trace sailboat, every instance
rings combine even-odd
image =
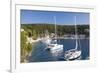
[[[53,53],[61,51],[63,51],[63,45],[57,43],[57,34],[56,21],[56,17],[54,16],[55,28],[55,40],[52,41],[55,43],[50,43],[47,47],[47,49],[51,51]]]
[[[47,30],[45,32],[45,37],[41,39],[41,42],[47,45],[51,43],[52,40],[49,36],[49,34]]]
[[[81,57],[81,49],[78,50],[78,46],[81,44],[78,44],[78,41],[77,36],[78,38],[77,34],[77,30],[76,19],[76,15],[74,19],[75,19],[75,36],[76,40],[75,44],[76,42],[75,48],[67,51],[66,50],[64,56],[65,60],[73,60],[77,59]]]

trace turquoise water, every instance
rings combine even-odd
[[[28,59],[29,62],[40,62],[55,61],[65,61],[64,56],[64,52],[68,50],[76,48],[75,47],[75,39],[58,39],[57,42],[58,40],[58,44],[62,44],[64,47],[63,52],[58,53],[60,54],[56,53],[58,54],[54,53],[49,52],[51,51],[45,50],[46,46],[46,45],[40,42],[37,42],[35,46],[34,45],[33,50],[30,57]],[[80,60],[85,60],[89,59],[89,49],[90,51],[89,46],[89,39],[80,39],[80,44],[82,45],[78,46],[78,50],[79,49],[81,48],[82,52]]]

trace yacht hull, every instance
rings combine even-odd
[[[65,54],[65,60],[74,60],[78,59],[81,55],[81,51],[79,50],[71,49],[73,50],[66,51]]]

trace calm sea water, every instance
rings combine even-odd
[[[57,40],[58,42],[58,44],[62,44],[64,47],[63,52],[62,52],[58,54],[59,53],[55,54],[57,53],[52,53],[49,51],[45,50],[46,46],[46,45],[40,42],[38,42],[34,45],[33,46],[33,50],[30,57],[28,58],[29,62],[40,62],[55,61],[65,61],[64,58],[64,52],[68,50],[76,48],[75,47],[75,39],[61,39]],[[80,39],[80,45],[78,47],[79,50],[81,47],[82,52],[80,60],[85,60],[89,59],[89,49],[90,51],[89,46],[89,39]]]

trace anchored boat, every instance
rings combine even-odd
[[[55,40],[51,41],[55,43],[52,43],[48,44],[47,48],[45,49],[47,49],[54,53],[56,52],[63,51],[63,45],[57,43],[57,34],[56,21],[56,17],[54,15],[55,27]]]
[[[80,43],[79,39],[77,37],[78,37],[77,34],[77,30],[76,19],[76,15],[74,19],[75,19],[75,37],[76,35],[75,39],[76,37],[76,41],[75,44],[76,42],[75,48],[67,51],[66,50],[64,56],[65,60],[73,60],[78,59],[81,55],[81,49],[78,49],[78,46],[80,46]],[[79,43],[77,42],[79,41]],[[80,47],[80,48],[81,48],[82,47]]]
[[[40,42],[44,44],[49,45],[51,43],[52,39],[50,38],[48,30],[46,30],[45,33],[44,37],[41,38]],[[43,36],[43,35],[42,34],[42,36]]]

